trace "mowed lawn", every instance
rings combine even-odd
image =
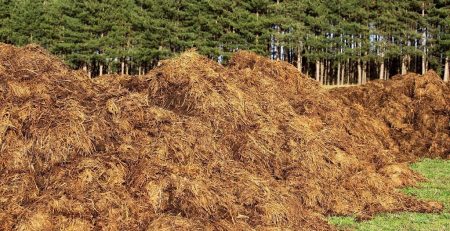
[[[401,231],[450,231],[450,160],[432,160],[427,159],[412,165],[412,168],[424,175],[429,181],[421,184],[417,187],[413,188],[407,188],[403,190],[407,194],[415,196],[419,198],[443,202],[445,207],[443,212],[439,214],[402,213],[388,214],[383,214],[375,216],[373,220],[360,222],[356,222],[354,218],[350,217],[331,217],[329,222],[335,225],[341,230],[353,230],[376,231],[384,230]]]

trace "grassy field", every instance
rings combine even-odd
[[[440,201],[444,203],[445,207],[444,211],[440,214],[399,213],[393,214],[382,214],[377,216],[372,220],[358,223],[351,217],[331,217],[329,222],[335,225],[341,230],[353,230],[376,231],[382,230],[403,231],[450,231],[450,160],[431,160],[427,159],[413,165],[412,167],[429,179],[429,182],[423,183],[416,188],[407,188],[403,191],[410,195],[429,200]]]

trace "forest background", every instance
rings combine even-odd
[[[422,73],[433,68],[447,81],[449,77],[450,37],[450,0],[275,0],[85,0],[0,0],[0,42],[22,46],[31,43],[38,44],[64,59],[72,68],[86,70],[92,77],[107,74],[124,74],[141,75],[158,65],[159,61],[193,48],[202,54],[221,63],[226,63],[232,53],[241,50],[250,50],[262,55],[292,63],[302,72],[311,76],[326,85],[361,84],[374,79],[386,79],[396,74],[410,72]]]

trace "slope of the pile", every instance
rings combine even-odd
[[[395,76],[392,80],[386,81],[375,81],[363,86],[337,89],[332,90],[331,93],[334,97],[341,99],[348,108],[357,109],[361,109],[360,114],[368,115],[382,123],[389,128],[389,136],[396,141],[397,148],[403,151],[397,157],[402,160],[413,160],[418,157],[433,157],[450,158],[450,89],[434,71],[429,71],[423,76],[411,73],[403,76]]]
[[[332,230],[323,216],[331,214],[353,214],[363,218],[382,211],[412,211],[431,212],[441,209],[439,204],[420,201],[397,192],[396,187],[411,184],[421,178],[393,157],[397,151],[394,139],[382,139],[389,130],[377,125],[379,121],[367,116],[367,120],[355,121],[351,111],[312,81],[302,76],[288,64],[270,61],[250,53],[238,53],[226,68],[190,51],[167,62],[144,77],[128,77],[108,76],[92,81],[81,73],[68,70],[62,63],[35,47],[17,48],[0,44],[0,210],[1,230],[204,230],[266,230],[272,228],[298,230]]]

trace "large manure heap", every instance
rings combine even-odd
[[[0,221],[0,229],[11,230],[271,230],[281,229],[300,230],[333,230],[326,220],[326,215],[354,215],[362,219],[370,218],[374,213],[400,211],[437,212],[443,209],[439,203],[422,201],[400,193],[398,187],[415,184],[423,178],[409,169],[407,163],[419,156],[444,156],[448,154],[449,134],[449,87],[434,77],[409,76],[386,83],[376,83],[360,88],[328,92],[286,63],[272,61],[247,52],[237,53],[227,66],[221,66],[193,52],[188,52],[165,62],[159,67],[142,77],[107,76],[92,80],[81,72],[71,70],[53,56],[34,46],[19,48],[0,44]],[[376,92],[375,104],[371,104],[371,91]],[[397,88],[403,89],[405,96],[399,96]],[[381,110],[382,117],[377,115],[372,110]],[[412,123],[408,113],[414,114]],[[391,86],[388,91],[383,84]]]

